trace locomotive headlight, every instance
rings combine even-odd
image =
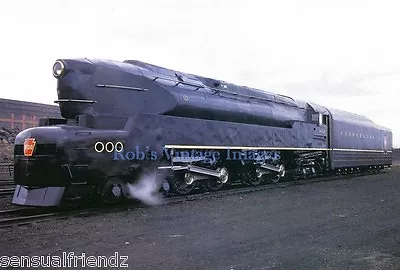
[[[65,66],[63,62],[59,60],[57,60],[53,66],[53,75],[55,78],[59,78],[63,76],[65,72]]]

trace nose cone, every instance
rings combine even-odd
[[[53,70],[52,68],[53,76],[57,79],[59,79],[64,77],[70,72],[75,72],[79,74],[93,74],[95,70],[95,68],[90,60],[86,59],[57,59],[53,65]]]
[[[61,115],[65,118],[73,118],[80,114],[84,114],[91,110],[91,104],[83,103],[87,100],[90,100],[90,96],[93,86],[93,79],[96,68],[89,59],[59,59],[54,62],[52,73],[57,80],[57,89],[58,99],[55,103],[59,103]]]

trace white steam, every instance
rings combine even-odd
[[[163,196],[159,191],[161,184],[161,182],[157,176],[157,172],[152,172],[154,173],[143,174],[135,184],[128,184],[128,190],[132,198],[138,199],[144,204],[153,206],[155,205],[159,205],[163,203]]]

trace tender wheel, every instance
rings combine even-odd
[[[303,180],[308,180],[309,176],[309,174],[307,170],[307,168],[302,168],[301,171]]]
[[[193,192],[194,190],[197,186],[197,182],[195,181],[190,181],[190,179],[186,179],[185,176],[185,174],[177,174],[172,176],[170,181],[171,187],[175,192],[181,195],[187,195]]]

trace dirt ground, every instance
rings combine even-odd
[[[393,164],[400,164],[400,149],[393,149],[392,156]]]
[[[127,263],[131,269],[267,269],[271,268],[290,269],[399,269],[400,265],[400,167],[396,166],[391,170],[384,174],[361,177],[354,179],[341,180],[280,188],[239,195],[229,195],[154,207],[144,207],[93,216],[79,217],[1,229],[0,234],[0,245],[1,255],[60,255],[64,252],[73,252],[77,254],[112,256],[116,251],[120,255],[129,256]]]

